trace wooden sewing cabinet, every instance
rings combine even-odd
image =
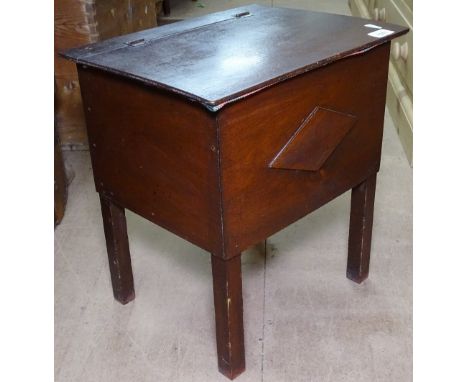
[[[128,209],[187,240],[211,253],[219,371],[233,379],[245,369],[241,268],[241,252],[299,219],[350,189],[352,193],[347,277],[359,283],[368,276],[376,176],[380,164],[390,40],[407,32],[406,28],[352,17],[252,5],[139,32],[67,51],[63,54],[77,63],[87,126],[96,189],[100,196],[113,290],[116,299],[125,305],[135,297],[124,209]]]

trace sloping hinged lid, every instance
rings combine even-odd
[[[218,110],[225,104],[249,95],[278,82],[351,55],[362,53],[407,32],[408,28],[353,17],[282,8],[274,8],[256,5],[251,5],[146,30],[110,39],[105,41],[66,51],[62,55],[79,63],[138,80],[150,85],[177,93],[199,102],[212,111]]]

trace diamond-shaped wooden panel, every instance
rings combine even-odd
[[[270,164],[270,168],[312,171],[318,171],[323,165],[351,129],[356,121],[356,117],[350,114],[320,107],[316,107],[299,127],[290,139],[275,157]]]

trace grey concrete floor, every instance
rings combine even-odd
[[[262,245],[252,248],[243,255],[244,315],[247,370],[236,381],[390,381],[412,381],[412,173],[399,142],[392,122],[387,113],[386,118],[381,170],[377,186],[370,278],[361,285],[354,284],[345,277],[350,191],[268,239],[266,249]],[[227,381],[217,370],[210,254],[127,211],[128,228],[137,299],[125,306],[113,301],[98,196],[95,192],[88,152],[67,152],[65,156],[76,172],[76,177],[70,187],[68,204],[64,220],[55,230],[55,377],[59,382],[116,381]],[[274,1],[273,5],[286,5],[348,14],[346,1]],[[173,1],[173,17],[185,16],[183,7],[192,7],[205,12],[212,11],[209,5],[223,3],[225,8],[247,3],[242,1],[202,1],[206,8],[197,8],[193,2]]]

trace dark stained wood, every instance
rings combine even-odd
[[[389,44],[384,44],[362,55],[350,57],[290,80],[221,109],[218,116],[220,140],[222,204],[223,208],[224,256],[241,251],[273,234],[358,184],[379,170],[386,91],[386,83],[389,52]],[[354,124],[318,171],[307,171],[271,168],[269,164],[316,107],[323,107],[355,116]],[[325,135],[324,146],[328,145]]]
[[[352,189],[352,193],[349,234],[347,271],[346,276],[355,282],[360,283],[368,277],[371,248],[372,229],[373,223],[374,201],[376,185],[376,173],[357,186]]]
[[[242,287],[241,268],[241,257],[239,253],[234,257],[224,261],[217,256],[212,255],[211,259],[212,263],[213,285],[216,325],[216,334],[219,371],[229,378],[233,379],[245,370],[245,359],[244,340],[243,317]]]
[[[133,298],[133,283],[125,224],[124,207],[129,209],[212,253],[212,262],[219,371],[232,379],[245,369],[240,253],[321,206],[349,189],[353,189],[349,245],[348,276],[359,283],[367,276],[369,259],[375,177],[380,165],[390,39],[406,33],[407,29],[377,22],[395,33],[378,39],[368,35],[374,30],[363,26],[369,21],[349,17],[256,6],[248,6],[109,40],[70,51],[64,55],[77,61],[96,189],[100,193],[115,297],[124,303]]]
[[[213,110],[272,85],[354,54],[360,54],[407,32],[408,28],[378,22],[377,24],[395,33],[379,38],[369,36],[375,29],[364,27],[369,21],[346,16],[254,5],[249,5],[199,18],[194,21],[173,24],[130,35],[66,52],[66,56],[80,63],[99,68],[183,95],[198,102]]]
[[[318,171],[353,126],[356,120],[355,116],[320,107],[316,107],[295,132],[290,139],[273,160],[269,166],[273,168],[310,171]]]
[[[180,97],[163,92],[114,75],[90,68],[79,67],[79,75],[83,96],[96,189],[131,210],[210,252],[222,253],[220,200],[218,174],[217,134],[214,116],[201,106],[188,102]]]
[[[113,292],[115,299],[121,303],[126,304],[135,298],[131,261],[127,233],[125,210],[103,195],[100,195],[100,199],[107,250],[110,270]]]

